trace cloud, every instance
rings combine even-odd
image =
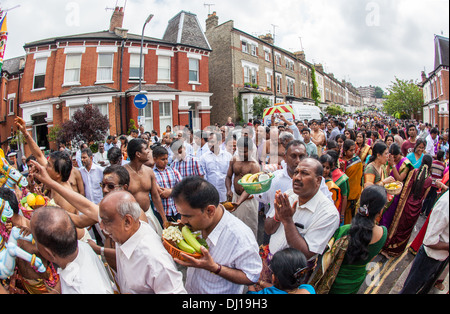
[[[214,4],[210,9],[217,12],[220,24],[233,19],[236,28],[255,36],[273,32],[272,24],[276,25],[276,44],[285,50],[298,51],[303,47],[308,61],[324,64],[326,72],[331,72],[339,79],[349,79],[357,87],[361,85],[378,85],[385,89],[396,76],[408,79],[420,79],[420,73],[425,67],[427,72],[432,72],[434,63],[434,35],[443,32],[445,36],[449,36],[449,0],[314,0],[249,0],[245,1],[237,0],[208,1],[202,0],[127,0],[124,25],[130,33],[141,34],[144,21],[151,12],[155,16],[145,30],[145,35],[161,39],[169,20],[182,10],[189,11],[196,14],[204,30],[208,10],[204,2]],[[13,7],[18,4],[22,5],[9,13],[8,22],[9,34],[5,58],[10,58],[25,54],[22,46],[28,42],[59,36],[99,31],[108,29],[112,11],[104,9],[114,7],[117,1],[118,5],[123,5],[125,0],[4,0],[0,3],[3,8]]]

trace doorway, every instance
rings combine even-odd
[[[49,149],[48,134],[48,124],[46,121],[47,114],[42,114],[38,115],[32,116],[33,124],[33,137],[35,141],[39,147],[45,147],[45,151]]]

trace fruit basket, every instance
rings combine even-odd
[[[45,206],[47,205],[49,201],[48,198],[36,193],[30,193],[26,195],[28,196],[23,197],[20,202],[22,206],[22,211],[26,216],[30,216],[33,212],[36,209],[40,207]]]
[[[275,176],[271,173],[256,173],[258,174],[249,175],[251,176],[246,175],[239,180],[238,182],[248,194],[259,194],[267,191],[270,189],[272,181],[274,177]]]
[[[401,192],[403,187],[403,183],[399,181],[397,181],[392,183],[386,184],[384,186],[388,194],[393,195],[399,195]]]
[[[197,259],[202,257],[204,255],[197,253],[192,254],[181,250],[175,246],[174,245],[172,241],[169,241],[163,238],[163,245],[170,255],[174,258],[181,259],[179,260],[186,261],[186,259],[182,256],[181,252],[182,253],[186,255]]]
[[[183,261],[187,261],[181,253],[186,254],[186,255],[197,259],[202,257],[203,255],[198,252],[192,247],[189,245],[191,244],[195,246],[199,249],[200,244],[198,241],[188,228],[180,224],[170,224],[172,225],[163,230],[162,242],[164,247],[173,258],[179,259]],[[203,246],[207,247],[206,240]]]

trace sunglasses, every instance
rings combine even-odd
[[[102,189],[106,187],[110,190],[114,190],[115,188],[122,187],[122,185],[115,185],[110,183],[106,184],[102,182],[99,183],[99,184]]]

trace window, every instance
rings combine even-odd
[[[278,93],[281,93],[281,76],[276,75],[278,76],[276,76],[276,81],[277,85],[276,88]]]
[[[103,104],[93,104],[94,107],[97,107],[102,115],[107,115],[105,116],[109,117],[108,106],[107,102]],[[76,111],[84,109],[83,108],[83,106],[72,106],[70,107],[69,108],[69,119],[72,119],[73,115]]]
[[[244,83],[250,83],[250,71],[249,67],[245,66],[244,65],[243,71],[244,69]]]
[[[252,68],[250,74],[251,72],[250,77],[250,82],[253,84],[257,84],[257,72],[255,68]]]
[[[294,89],[295,81],[291,79],[288,78],[286,82],[287,84],[287,94],[291,96],[294,96]]]
[[[158,56],[158,81],[166,81],[166,82],[170,81],[171,67],[171,58],[168,56]]]
[[[265,56],[265,60],[270,62],[270,52],[266,50],[264,52]]]
[[[440,88],[440,95],[443,95],[443,87],[442,76],[439,76]]]
[[[99,54],[98,57],[97,77],[97,81],[100,82],[111,82],[113,79],[113,54]]]
[[[34,80],[33,89],[41,89],[45,87],[45,79],[47,62],[47,58],[39,58],[41,59],[36,59],[35,65]]]
[[[199,60],[195,59],[189,59],[189,81],[192,82],[199,82]]]
[[[266,72],[266,84],[267,88],[272,88],[272,74],[270,72]]]
[[[66,58],[65,73],[64,83],[66,84],[70,84],[74,83],[79,84],[80,80],[80,76],[81,60],[82,55],[80,54],[68,54]]]
[[[11,98],[9,99],[8,99],[9,115],[13,115],[14,113],[14,99],[16,98]]]
[[[132,53],[134,54],[130,54],[130,64],[129,79],[134,80],[139,80],[140,64],[140,54],[136,54]],[[145,70],[144,61],[144,56],[143,54],[142,63],[142,79],[144,76],[144,68]]]
[[[251,55],[256,56],[257,56],[257,46],[255,45],[251,45]]]
[[[280,66],[281,64],[281,56],[280,55],[276,55],[276,64]]]
[[[167,125],[172,125],[172,110],[171,105],[173,104],[169,101],[160,101],[159,104],[160,127],[161,133],[163,129],[164,130]]]
[[[244,41],[240,42],[242,43],[242,51],[246,53],[249,53],[248,43]]]

